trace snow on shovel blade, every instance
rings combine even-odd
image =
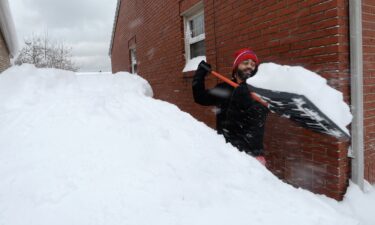
[[[321,133],[328,134],[342,140],[347,140],[351,137],[348,133],[343,130],[316,107],[309,99],[302,95],[292,93],[275,91],[255,87],[248,84],[250,90],[260,97],[263,101],[267,102],[270,110],[284,117],[288,118],[302,126],[313,131]]]

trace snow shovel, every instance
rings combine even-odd
[[[345,141],[350,140],[350,135],[341,128],[329,118],[315,105],[307,98],[303,95],[285,92],[276,91],[259,88],[247,84],[252,92],[249,93],[253,99],[270,109],[270,111],[278,114],[283,117],[288,118],[301,126],[316,132],[327,134],[335,137],[340,140]],[[240,86],[237,83],[216,72],[204,65],[201,65],[209,72],[216,77],[234,87]]]

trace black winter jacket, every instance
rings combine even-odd
[[[263,141],[265,120],[269,111],[266,107],[255,101],[250,97],[248,88],[245,82],[235,89],[226,83],[220,83],[211,89],[206,89],[204,82],[205,77],[202,71],[197,71],[193,80],[193,95],[196,103],[206,106],[215,106],[219,109],[216,115],[216,119],[217,130],[219,134],[223,134],[227,142],[229,142],[240,150],[254,156],[263,155]]]
[[[263,141],[265,125],[266,120],[269,110],[261,104],[250,97],[250,92],[245,82],[244,82],[233,91],[229,106],[227,112],[227,120],[224,135],[229,142],[241,151],[244,151],[254,156],[263,155]]]

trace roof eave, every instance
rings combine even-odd
[[[112,55],[112,51],[114,39],[117,25],[117,23],[119,15],[120,8],[121,2],[121,0],[117,0],[117,3],[115,15],[113,25],[111,40],[110,44],[109,53],[108,53],[110,57]]]

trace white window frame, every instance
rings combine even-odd
[[[131,69],[131,73],[135,74],[138,72],[136,71],[135,70],[135,65],[137,65],[137,58],[136,53],[136,48],[132,48],[128,49],[130,50],[130,57]],[[137,66],[137,70],[138,70],[138,66]]]
[[[182,15],[184,19],[184,29],[185,49],[185,58],[187,62],[191,59],[190,48],[191,45],[200,41],[205,40],[205,33],[201,34],[198,36],[192,38],[191,35],[192,32],[190,28],[190,23],[188,22],[195,18],[202,15],[204,16],[204,7],[203,2],[200,2],[194,6],[187,11],[182,14]]]

